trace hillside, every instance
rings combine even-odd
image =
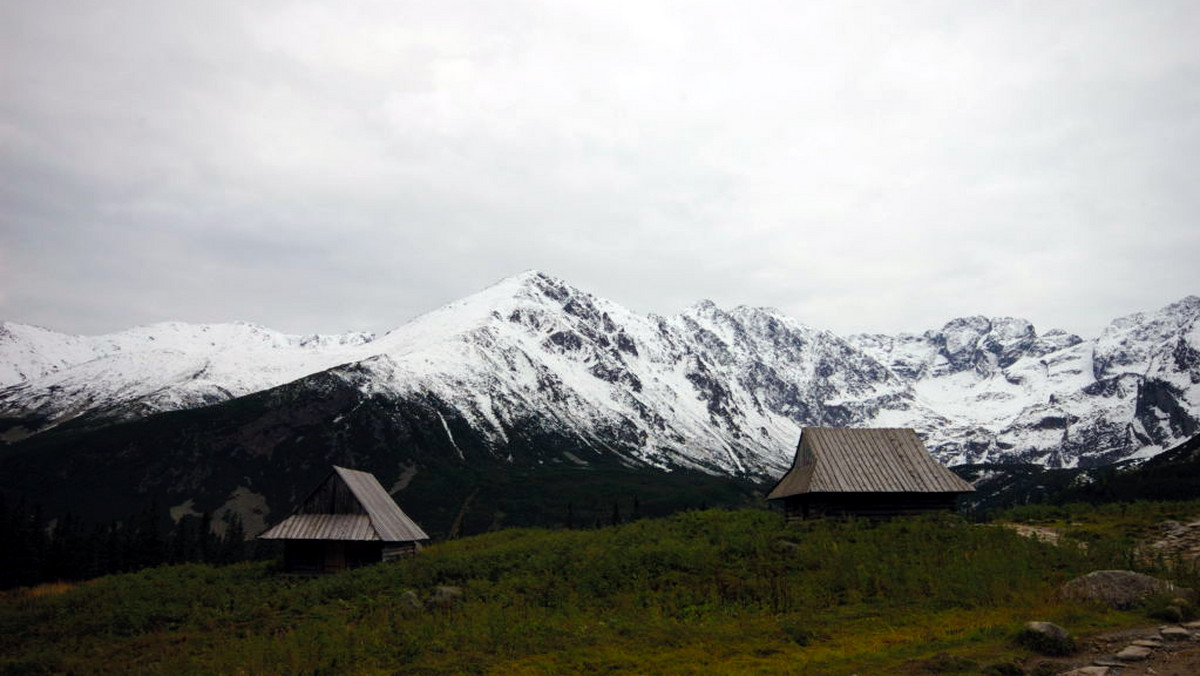
[[[777,515],[761,511],[699,511],[588,531],[510,530],[439,544],[412,559],[318,579],[281,578],[263,563],[217,568],[192,564],[0,595],[0,672],[7,673],[381,673],[756,673],[801,670],[824,674],[957,673],[1010,673],[1015,664],[1031,670],[1040,658],[1010,642],[1013,632],[1029,619],[1057,621],[1076,634],[1148,622],[1145,616],[1056,601],[1055,587],[1073,576],[1126,561],[1135,515],[1146,524],[1182,509],[1200,513],[1196,504],[1125,514],[1124,529],[1090,539],[1088,547],[1047,544],[998,527],[971,525],[956,519],[902,519],[878,525],[823,520],[788,530]],[[458,587],[462,595],[426,609],[421,601],[444,585]]]
[[[400,402],[382,395],[368,395],[354,385],[354,369],[315,375],[272,390],[199,409],[164,413],[130,422],[92,429],[76,420],[53,433],[36,436],[0,452],[0,487],[41,506],[47,515],[72,514],[94,520],[122,520],[153,505],[165,515],[238,512],[251,536],[285,515],[335,464],[373,472],[410,515],[435,537],[444,537],[461,513],[460,533],[473,534],[504,526],[556,526],[565,524],[570,510],[579,524],[608,523],[615,508],[630,515],[636,500],[643,516],[659,516],[686,508],[758,504],[761,493],[756,482],[683,469],[666,472],[633,465],[599,449],[579,449],[560,436],[533,425],[509,428],[509,458],[497,458],[463,420],[439,418],[443,403],[434,398]]]

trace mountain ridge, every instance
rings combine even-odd
[[[1092,341],[1056,329],[1039,334],[1026,319],[962,317],[920,334],[857,334],[845,337],[810,327],[776,310],[741,305],[728,311],[702,299],[675,316],[641,315],[537,271],[525,271],[423,315],[382,335],[292,336],[247,323],[200,325],[165,323],[87,339],[9,323],[0,324],[0,430],[9,443],[78,418],[102,424],[227,401],[356,364],[358,388],[402,399],[435,396],[481,434],[502,458],[509,428],[532,420],[557,429],[583,447],[605,448],[629,461],[662,468],[679,466],[717,473],[768,476],[787,468],[799,429],[806,425],[916,427],[937,456],[952,464],[1017,460],[1052,466],[1071,466],[1150,456],[1195,433],[1200,405],[1200,296],[1189,296],[1160,310],[1119,317]],[[29,334],[51,346],[40,350]]]

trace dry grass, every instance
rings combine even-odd
[[[28,597],[36,598],[61,595],[75,588],[78,583],[58,581],[59,582],[45,583],[23,590]]]

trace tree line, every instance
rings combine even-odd
[[[152,503],[126,519],[99,523],[86,521],[70,513],[53,520],[45,519],[41,507],[21,499],[14,504],[0,494],[0,589],[34,585],[46,582],[81,580],[165,564],[189,562],[230,563],[250,558],[255,554],[253,543],[245,543],[245,530],[239,515],[226,511],[215,524],[212,512],[184,516],[175,523],[157,503]]]

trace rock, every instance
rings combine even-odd
[[[1070,634],[1066,629],[1056,624],[1043,621],[1031,621],[1026,623],[1025,629],[1042,635],[1054,640],[1063,640],[1069,638]]]
[[[1101,602],[1118,609],[1126,609],[1136,606],[1151,596],[1159,594],[1177,593],[1183,589],[1167,581],[1131,571],[1109,570],[1111,571],[1096,571],[1074,579],[1064,584],[1060,591],[1064,597],[1073,600]]]
[[[1058,676],[1109,676],[1112,672],[1108,666],[1100,666],[1094,665],[1077,668],[1063,673]]]
[[[398,603],[402,610],[409,612],[421,611],[423,607],[416,593],[410,590],[401,595],[398,600]]]
[[[425,599],[425,607],[430,610],[448,610],[456,606],[462,602],[463,592],[460,587],[450,586],[439,586],[435,588],[433,593]]]
[[[1114,656],[1119,660],[1128,662],[1145,661],[1152,653],[1151,649],[1143,646],[1129,645]]]
[[[1200,630],[1200,621],[1194,621],[1188,622],[1183,624],[1182,626],[1190,630]]]
[[[776,542],[774,547],[776,551],[787,554],[793,553],[800,549],[800,545],[794,542],[785,540],[781,540]]]
[[[1049,622],[1039,621],[1026,622],[1024,628],[1014,637],[1017,643],[1029,649],[1044,655],[1060,656],[1070,654],[1076,650],[1075,641],[1065,629],[1058,625]]]
[[[1165,627],[1160,630],[1160,635],[1167,641],[1183,641],[1191,639],[1192,635],[1188,630],[1181,627]]]
[[[1150,648],[1153,649],[1160,648],[1164,645],[1160,639],[1141,639],[1133,642],[1132,645]]]

